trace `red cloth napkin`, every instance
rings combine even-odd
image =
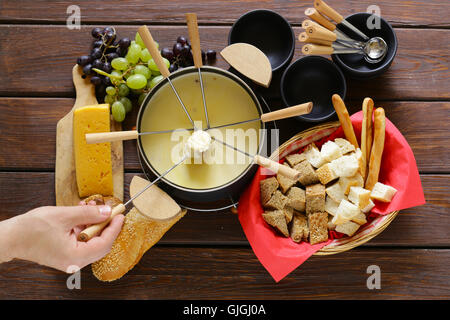
[[[270,176],[262,174],[260,167],[251,184],[242,195],[239,202],[238,213],[239,219],[245,234],[255,254],[277,283],[278,282],[308,259],[314,253],[335,239],[347,236],[334,231],[330,232],[328,241],[314,245],[305,242],[297,243],[280,235],[262,219],[263,208],[260,203],[260,181]],[[386,134],[379,181],[396,188],[397,192],[390,203],[375,202],[376,206],[372,211],[368,223],[372,222],[376,218],[394,211],[425,204],[425,200],[415,159],[412,151],[406,140],[396,127],[386,118]],[[352,123],[357,137],[361,137],[362,112],[358,112],[351,117]],[[345,137],[340,127],[327,137],[321,138],[314,143],[319,147],[328,140],[333,140],[338,137]],[[304,147],[296,151],[303,152]]]

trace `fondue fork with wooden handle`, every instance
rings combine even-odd
[[[207,129],[209,129],[210,125],[207,108],[202,77],[201,71],[201,67],[203,66],[202,56],[200,42],[198,26],[197,19],[197,15],[194,13],[187,13],[186,15],[189,37],[191,43],[191,47],[193,56],[194,64],[198,71],[200,86],[201,90],[204,109],[205,116],[207,125]]]
[[[254,122],[259,121],[266,122],[284,119],[296,116],[307,114],[311,112],[313,107],[313,102],[309,102],[301,104],[295,106],[284,108],[273,112],[267,113],[262,114],[260,118],[251,119],[233,123],[213,127],[210,129],[217,129],[225,127],[237,125],[245,123]]]
[[[159,50],[156,46],[152,36],[148,29],[145,25],[138,28],[138,32],[142,39],[150,54],[154,60],[162,76],[167,79],[173,91],[177,98],[185,113],[189,119],[194,129],[196,128],[194,122],[181,99],[170,78],[170,73],[165,63],[164,62]]]

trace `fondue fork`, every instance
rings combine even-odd
[[[158,131],[138,132],[137,130],[123,131],[111,132],[91,133],[85,134],[85,137],[87,144],[103,143],[108,142],[120,141],[136,139],[140,136],[143,135],[161,134],[168,133],[187,131],[192,131],[196,128],[183,129],[178,129]]]
[[[105,221],[101,223],[92,225],[84,229],[77,237],[79,241],[83,241],[85,242],[91,239],[102,231],[110,222],[116,215],[124,213],[126,211],[126,207],[131,204],[137,198],[162,178],[174,169],[179,165],[186,160],[187,156],[185,154],[182,159],[160,175],[154,180],[148,184],[125,203],[124,204],[120,204],[114,207],[111,212],[110,217]]]
[[[195,124],[181,99],[170,78],[170,73],[157,47],[156,46],[152,36],[148,29],[145,25],[138,28],[138,32],[150,53],[163,77],[166,78],[184,111],[187,116],[192,124],[195,131],[196,129]]]
[[[302,104],[290,107],[285,108],[275,111],[268,113],[262,114],[260,118],[251,119],[233,123],[229,124],[222,125],[210,128],[211,129],[217,129],[229,126],[232,126],[252,122],[259,121],[266,122],[278,120],[287,118],[306,114],[310,113],[313,107],[313,102],[308,102]]]
[[[211,137],[213,140],[218,142],[229,148],[230,148],[245,155],[251,159],[257,164],[261,166],[270,170],[275,173],[278,173],[286,177],[296,181],[299,179],[300,175],[299,171],[289,167],[281,164],[268,158],[258,155],[252,155],[238,148],[218,139],[214,137]]]
[[[202,55],[201,51],[199,33],[197,19],[197,15],[194,13],[187,13],[186,16],[187,23],[189,36],[190,40],[194,63],[195,66],[198,70],[199,79],[202,96],[205,116],[207,124],[207,129],[210,129],[210,125],[207,108],[202,77],[201,70],[202,65],[203,67]]]

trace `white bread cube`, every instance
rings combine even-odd
[[[331,169],[334,170],[335,174],[340,177],[351,177],[355,175],[359,169],[359,164],[357,158],[354,153],[349,155],[346,155],[334,160],[330,163]]]
[[[335,202],[339,203],[343,200],[348,198],[346,196],[344,192],[344,191],[338,182],[335,183],[327,188],[325,190],[328,196],[332,198]]]
[[[363,158],[362,152],[361,152],[360,148],[357,148],[354,154],[356,157],[359,168],[358,172],[361,174],[365,171],[363,170],[365,165]]]
[[[352,203],[358,206],[361,210],[368,206],[369,205],[370,197],[371,192],[361,187],[356,187],[352,186],[349,193],[348,198]]]
[[[325,162],[322,157],[320,152],[316,145],[313,142],[306,147],[304,152],[303,153],[308,161],[312,166],[316,168],[320,168]]]
[[[350,221],[347,222],[336,226],[335,230],[341,233],[343,233],[349,236],[351,236],[359,229],[360,225]]]
[[[333,160],[340,158],[342,155],[341,151],[338,145],[335,143],[331,141],[327,141],[327,142],[323,144],[320,152],[322,157],[326,162],[330,162]]]
[[[377,182],[374,186],[371,192],[371,198],[379,201],[386,202],[390,202],[397,191],[396,189],[390,186]]]
[[[368,213],[375,207],[375,204],[374,203],[370,198],[369,203],[365,208],[361,209],[363,213],[367,214]]]
[[[348,195],[352,186],[356,186],[363,187],[364,185],[364,180],[360,173],[358,173],[352,177],[341,177],[338,181],[338,182],[346,195]]]
[[[331,216],[335,216],[337,214],[337,210],[339,206],[340,202],[338,202],[334,201],[330,196],[326,197],[325,207],[325,211],[331,215]]]
[[[336,226],[336,225],[332,223],[332,218],[333,218],[332,216],[328,216],[328,225],[327,223],[328,230],[335,230]]]
[[[317,176],[320,182],[325,185],[332,181],[333,180],[338,178],[338,177],[332,169],[329,163],[323,165],[318,169],[316,171]]]
[[[361,212],[361,213],[356,216],[352,219],[352,222],[356,223],[360,225],[365,225],[363,224],[367,223],[366,215],[365,214]]]
[[[342,200],[338,208],[337,212],[332,221],[334,224],[339,225],[351,220],[355,217],[360,214],[361,211],[358,207],[346,200]]]
[[[350,152],[354,152],[356,147],[347,140],[343,138],[336,138],[334,141],[339,147],[341,149],[341,153],[344,155]]]

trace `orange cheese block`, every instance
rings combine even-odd
[[[113,182],[112,171],[111,148],[111,143],[89,144],[86,143],[85,134],[89,133],[110,132],[110,109],[108,104],[101,104],[82,107],[75,110],[73,118],[73,131],[74,145],[75,163],[78,192],[80,197],[89,196],[93,194],[109,195],[113,195]]]

